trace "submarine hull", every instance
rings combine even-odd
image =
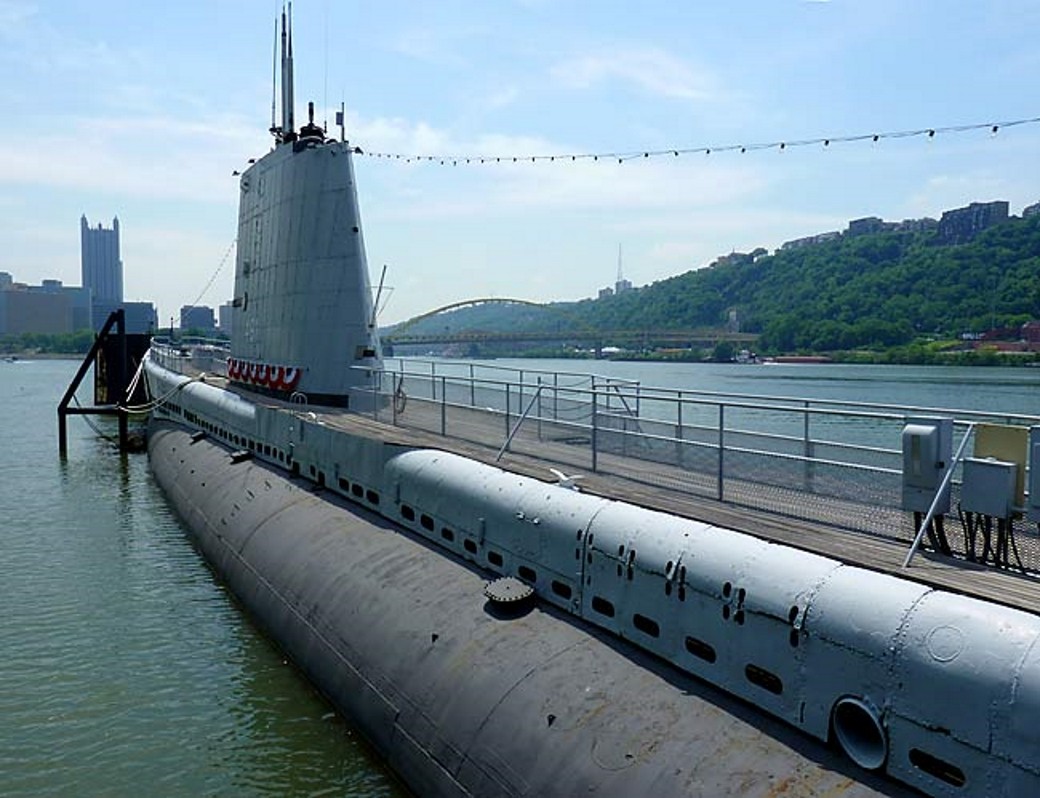
[[[236,462],[227,448],[169,422],[152,419],[148,445],[153,472],[209,564],[253,618],[325,696],[362,733],[412,791],[425,796],[500,795],[774,795],[908,795],[914,793],[855,769],[834,751],[704,683],[548,605],[537,603],[525,613],[497,613],[484,596],[487,575],[364,509],[251,459]]]

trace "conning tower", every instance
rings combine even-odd
[[[282,126],[271,125],[276,147],[241,175],[238,239],[233,307],[233,334],[228,369],[229,381],[253,391],[286,399],[301,393],[308,403],[356,408],[371,395],[366,392],[382,362],[356,191],[351,148],[346,140],[330,140],[313,120],[313,103],[308,124],[295,132],[293,114],[291,14],[283,12],[281,22]]]

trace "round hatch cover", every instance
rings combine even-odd
[[[515,607],[533,596],[534,591],[531,586],[513,577],[503,577],[486,584],[484,592],[485,596],[493,603],[498,605]]]

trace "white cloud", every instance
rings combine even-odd
[[[62,132],[46,133],[26,139],[0,139],[0,185],[39,186],[140,198],[187,200],[208,202],[225,200],[233,201],[234,193],[228,190],[226,179],[236,167],[241,167],[246,156],[256,152],[257,132],[240,120],[228,118],[202,124],[161,117],[114,119],[81,118],[69,120]]]
[[[605,81],[618,81],[630,83],[648,94],[667,98],[704,101],[715,98],[719,93],[717,82],[711,74],[702,69],[696,69],[686,62],[658,48],[645,47],[641,48],[620,48],[610,52],[588,54],[561,62],[553,66],[550,71],[551,76],[565,86],[576,89],[584,89]]]

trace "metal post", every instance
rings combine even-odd
[[[125,324],[125,312],[123,308],[119,308],[116,312],[116,321],[118,350],[116,378],[115,382],[117,395],[114,403],[118,411],[117,419],[120,450],[124,452],[128,451],[128,412],[123,408],[129,403],[130,397],[126,396],[128,381],[128,357],[127,340]]]
[[[725,419],[725,406],[720,403],[718,407],[719,408],[718,423],[718,461],[717,484],[717,499],[723,502],[724,494],[724,441]]]
[[[542,410],[542,401],[541,397],[543,385],[541,374],[537,378],[536,396],[537,400],[537,437],[540,443],[543,439],[542,428],[543,411]]]
[[[810,401],[806,399],[803,403],[805,410],[803,418],[803,457],[805,458],[804,467],[804,479],[805,489],[811,492],[813,479],[813,462],[812,464],[813,450],[810,435]]]
[[[591,471],[597,472],[597,434],[598,430],[597,413],[597,392],[593,388],[592,395],[591,443]]]
[[[475,399],[475,384],[474,367],[472,363],[469,366],[470,392],[470,406],[474,408],[476,404]]]
[[[677,429],[676,433],[677,443],[677,449],[676,458],[678,467],[684,468],[684,454],[685,448],[684,444],[683,421],[683,400],[682,391],[677,391]]]
[[[510,430],[509,418],[510,412],[510,383],[506,382],[505,385],[505,413],[504,411],[506,436],[508,438]]]
[[[558,400],[559,393],[558,386],[558,380],[559,376],[558,372],[554,372],[553,377],[553,384],[554,388],[553,393],[554,398],[553,405],[553,421],[559,421]]]
[[[442,375],[441,378],[441,426],[440,432],[442,436],[446,436],[446,409],[447,405],[446,396],[446,377]]]

